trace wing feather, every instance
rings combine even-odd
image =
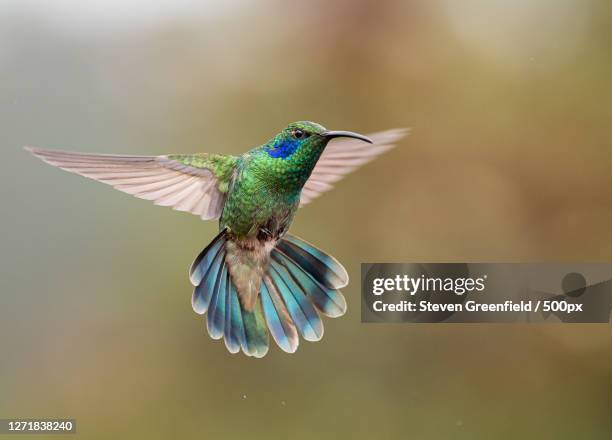
[[[160,206],[169,206],[176,210],[189,212],[199,216],[203,219],[213,219],[220,217],[226,194],[220,190],[220,181],[223,177],[216,174],[214,166],[199,166],[187,165],[167,156],[149,156],[115,155],[81,153],[25,147],[31,153],[45,162],[70,172],[108,184],[121,191],[151,201]]]
[[[300,200],[300,207],[306,204],[333,188],[331,184],[340,180],[346,175],[394,147],[399,140],[408,134],[409,129],[392,129],[387,131],[377,132],[367,136],[374,141],[370,144],[354,139],[344,139],[332,140],[323,153],[303,189]]]

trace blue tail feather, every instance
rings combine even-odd
[[[313,303],[318,310],[327,316],[332,317],[338,317],[343,315],[346,311],[346,302],[343,295],[337,290],[326,287],[318,283],[312,276],[280,250],[276,249],[272,251],[272,258],[287,269],[290,274],[303,291]]]
[[[224,253],[220,250],[219,250],[206,273],[205,277],[200,284],[195,287],[192,298],[192,308],[199,314],[204,314],[208,310],[213,292],[219,275],[224,263]]]
[[[277,243],[277,248],[294,261],[299,266],[308,273],[323,286],[334,289],[338,289],[344,287],[348,284],[348,275],[344,267],[333,257],[327,254],[309,243],[294,236],[288,234]]]
[[[259,297],[253,310],[247,310],[246,308],[242,308],[242,318],[244,325],[245,334],[244,343],[242,347],[244,353],[250,356],[258,357],[262,357],[267,353],[269,346],[269,340],[266,323],[263,314],[261,299]]]
[[[229,277],[226,265],[223,265],[212,295],[207,317],[207,328],[210,335],[213,339],[220,339],[223,335],[224,331],[226,296],[226,287]]]
[[[235,316],[235,311],[236,305],[234,299],[235,294],[233,285],[231,282],[227,282],[225,296],[225,316],[224,339],[225,344],[228,350],[232,353],[236,353],[240,351],[241,346],[241,342],[239,338],[238,329],[239,324],[238,323]],[[239,308],[238,304],[238,313],[240,313]]]
[[[224,230],[216,236],[213,240],[196,258],[192,264],[189,273],[190,280],[193,286],[197,286],[201,284],[211,266],[211,264],[215,257],[222,248],[226,241],[226,231]]]
[[[321,339],[323,335],[323,327],[321,319],[313,305],[285,268],[273,260],[270,265],[270,269],[269,273],[274,284],[286,305],[290,315],[303,338],[310,341],[317,341]]]
[[[207,311],[219,272],[224,261],[224,247],[226,240],[226,234],[223,230],[198,256],[194,261],[190,269],[190,280],[195,287],[192,296],[192,306],[195,312],[199,314],[203,314]]]
[[[235,286],[230,282],[231,293],[230,294],[230,308],[231,312],[229,336],[233,341],[233,344],[237,346],[237,352],[242,348],[244,349],[246,338],[243,320],[242,317],[242,312],[238,296]],[[228,337],[227,328],[226,326],[226,338]]]
[[[260,291],[264,313],[267,324],[274,339],[280,348],[285,352],[292,353],[296,351],[298,346],[299,340],[297,331],[289,315],[285,305],[280,297],[275,292],[271,293],[270,291],[275,286],[268,286],[271,282],[269,278],[265,278]]]

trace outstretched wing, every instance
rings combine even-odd
[[[300,206],[307,204],[325,192],[333,188],[332,183],[341,179],[347,174],[374,159],[381,154],[393,148],[398,141],[408,133],[409,129],[393,129],[367,135],[374,143],[369,144],[359,140],[351,139],[342,139],[332,140],[323,152],[312,173],[302,190],[300,202]]]
[[[119,190],[143,199],[150,200],[158,205],[171,207],[176,210],[189,212],[199,216],[203,219],[214,219],[219,217],[222,211],[232,173],[237,160],[235,156],[209,154],[153,156],[135,156],[80,153],[25,147],[35,156],[50,164],[71,172],[108,184]]]

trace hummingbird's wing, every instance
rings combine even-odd
[[[394,147],[397,142],[408,133],[409,129],[392,129],[367,135],[374,143],[369,144],[359,140],[342,138],[332,140],[323,152],[312,173],[302,189],[300,206],[307,204],[325,192],[333,188],[332,184],[359,167]]]
[[[176,210],[189,212],[199,216],[203,219],[214,219],[219,217],[222,211],[232,173],[237,160],[234,156],[211,154],[149,156],[109,155],[71,152],[25,147],[35,156],[50,164],[71,172],[108,184],[119,190],[143,199],[150,200],[158,205],[171,207]]]

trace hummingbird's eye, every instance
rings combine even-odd
[[[300,139],[304,137],[307,137],[307,135],[303,130],[299,129],[296,129],[292,131],[292,135],[297,139]]]

